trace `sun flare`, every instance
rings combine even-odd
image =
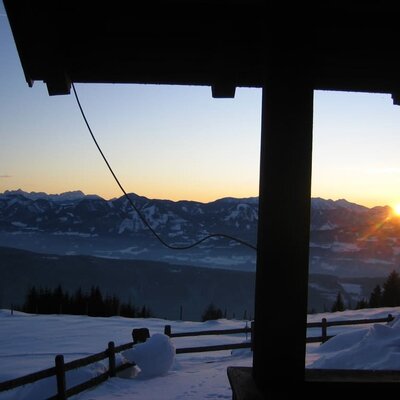
[[[397,203],[393,208],[395,215],[400,216],[400,203]]]

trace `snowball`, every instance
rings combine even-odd
[[[128,360],[137,364],[141,371],[140,376],[152,377],[164,375],[170,370],[175,358],[175,348],[167,335],[158,333],[154,333],[146,342],[135,345],[134,348],[123,352],[123,356],[127,358]]]

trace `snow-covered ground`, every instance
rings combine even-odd
[[[132,328],[147,327],[152,335],[163,332],[165,324],[170,324],[174,332],[237,328],[245,327],[245,321],[223,319],[209,322],[169,321],[158,319],[131,319],[119,317],[99,318],[77,316],[31,315],[15,312],[12,316],[9,310],[0,310],[0,382],[54,366],[54,355],[63,354],[66,362],[106,350],[108,342],[112,340],[117,345],[131,341]],[[249,349],[241,350],[183,354],[176,355],[174,360],[164,359],[160,361],[167,365],[172,361],[172,365],[167,373],[155,376],[144,375],[127,372],[122,376],[110,379],[95,388],[74,396],[75,400],[128,399],[136,398],[156,400],[205,399],[231,399],[232,395],[226,373],[227,366],[252,366],[252,357]],[[400,369],[400,319],[388,324],[328,328],[328,334],[341,334],[322,345],[316,344],[308,345],[305,363],[310,368],[363,368]],[[0,400],[40,400],[55,394],[55,378],[51,378],[13,390],[0,393]],[[342,312],[338,313],[309,315],[309,322],[321,321],[324,316],[329,320],[336,320],[386,317],[390,313],[394,316],[400,315],[400,307]],[[221,335],[179,338],[171,339],[172,344],[177,348],[204,345],[244,342],[246,335]],[[67,373],[67,387],[89,379],[105,369],[107,364],[107,360]],[[320,336],[320,329],[313,329],[308,335]],[[159,337],[157,343],[166,342]]]

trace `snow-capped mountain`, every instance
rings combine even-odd
[[[172,251],[165,248],[157,241],[124,196],[116,199],[106,200],[96,195],[86,195],[79,191],[50,195],[43,193],[28,193],[21,190],[0,193],[0,245],[56,254],[87,254],[105,257],[122,258],[140,258],[167,261],[176,263],[250,270],[255,270],[255,251],[232,241],[214,238],[189,251]],[[387,271],[400,265],[400,217],[394,217],[390,207],[379,207],[369,208],[343,200],[327,200],[313,197],[311,205],[310,248],[310,271],[320,273],[327,273],[343,276],[366,276],[385,275]],[[220,233],[233,236],[256,245],[258,218],[258,199],[253,197],[238,199],[229,197],[206,203],[187,201],[154,200],[131,193],[130,198],[154,230],[168,243],[175,246],[187,245],[212,233]]]
[[[163,247],[150,232],[125,196],[115,199],[107,200],[95,195],[86,196],[80,191],[51,195],[43,193],[27,193],[19,190],[0,193],[0,245],[11,246],[28,250],[64,254],[88,254],[106,257],[125,258],[143,258],[211,266],[245,269],[254,269],[255,257],[253,250],[238,248],[226,258],[226,252],[233,247],[241,247],[234,242],[224,239],[213,239],[190,251],[180,252],[172,252]],[[221,233],[234,236],[255,245],[256,241],[258,210],[257,198],[240,199],[228,198],[206,203],[186,201],[153,200],[132,193],[128,195],[142,215],[165,242],[177,246],[188,245],[211,233]]]
[[[43,193],[27,193],[20,190],[15,191],[7,191],[0,195],[0,229],[5,232],[26,231],[32,231],[61,234],[74,232],[82,234],[99,235],[130,235],[147,234],[147,229],[142,220],[125,197],[111,200],[105,200],[95,195],[86,196],[80,191],[64,193],[57,195],[47,195]],[[151,200],[135,194],[129,194],[130,198],[154,230],[173,241],[190,241],[190,238],[196,239],[208,233],[221,232],[228,234],[235,234],[239,232],[247,238],[255,241],[255,235],[258,215],[256,199],[222,199],[209,203],[204,203],[189,201]]]
[[[85,195],[81,190],[65,192],[60,194],[48,194],[44,192],[26,192],[20,189],[16,190],[7,190],[2,194],[0,194],[0,197],[15,196],[20,195],[29,199],[33,200],[44,199],[48,199],[55,202],[73,202],[81,200],[84,198],[93,198],[91,199],[101,198],[97,195]]]

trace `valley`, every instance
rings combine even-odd
[[[124,197],[108,200],[95,195],[86,195],[79,191],[53,195],[17,190],[0,193],[0,209],[1,283],[0,302],[5,306],[21,303],[29,284],[56,285],[62,282],[66,289],[74,291],[78,285],[100,284],[111,295],[118,292],[125,302],[130,299],[150,307],[159,316],[178,318],[180,306],[185,309],[184,318],[197,319],[210,301],[234,315],[252,312],[256,258],[255,251],[232,240],[212,238],[189,250],[171,250],[163,246],[150,232]],[[310,248],[309,311],[329,310],[339,290],[343,294],[346,304],[353,307],[361,298],[367,298],[375,285],[382,282],[393,269],[398,270],[400,263],[400,219],[388,206],[369,208],[343,200],[328,200],[313,197],[311,205]],[[130,193],[131,198],[153,228],[164,240],[173,245],[187,245],[209,234],[224,233],[256,245],[257,238],[258,198],[224,198],[208,203],[189,201],[152,200]]]

